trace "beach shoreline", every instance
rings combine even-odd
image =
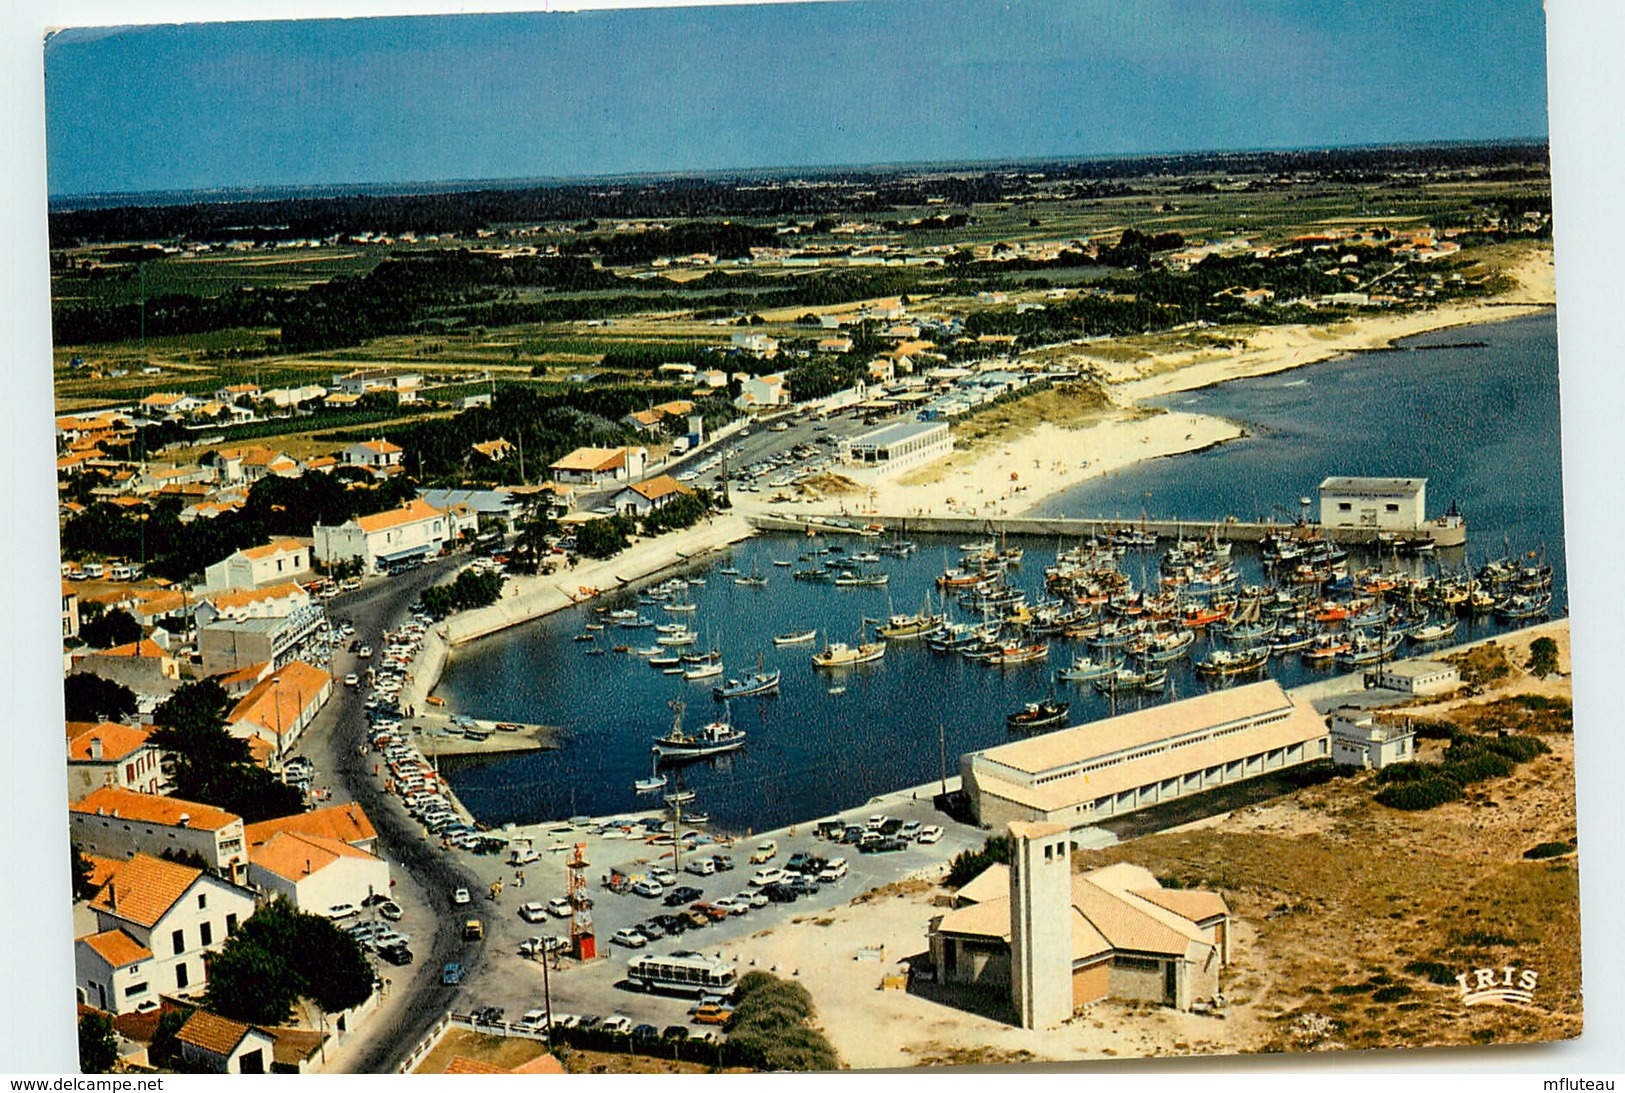
[[[1056,495],[1096,478],[1105,477],[1145,461],[1203,451],[1246,435],[1242,425],[1224,419],[1146,406],[1151,399],[1228,382],[1282,373],[1352,353],[1387,350],[1403,339],[1433,332],[1530,316],[1555,308],[1555,277],[1550,248],[1541,248],[1506,271],[1517,287],[1490,300],[1451,304],[1403,314],[1363,316],[1327,327],[1302,325],[1210,329],[1206,333],[1233,336],[1245,343],[1240,349],[1198,345],[1148,353],[1127,361],[1102,360],[1102,343],[1086,343],[1053,360],[1100,376],[1112,403],[1097,421],[1079,427],[1043,422],[970,453],[957,452],[909,474],[852,492],[787,505],[743,499],[742,509],[787,517],[799,515],[949,515],[992,518],[1030,515]]]

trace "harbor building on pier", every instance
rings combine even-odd
[[[1389,529],[1410,531],[1420,528],[1426,523],[1426,478],[1327,477],[1319,486],[1320,522],[1323,528],[1350,527]]]
[[[1001,827],[1012,822],[1058,823],[1069,828],[1084,828],[1101,820],[1277,771],[1331,757],[1330,736],[1325,720],[1307,703],[1292,699],[1271,679],[965,754],[961,759],[962,785],[973,816],[982,826]]]

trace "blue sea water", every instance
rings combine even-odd
[[[1554,604],[1565,605],[1555,319],[1547,315],[1411,338],[1402,351],[1360,354],[1286,373],[1168,397],[1164,405],[1241,421],[1248,436],[1206,452],[1150,462],[1053,498],[1040,509],[1050,515],[1182,517],[1201,524],[1226,517],[1292,519],[1323,477],[1336,474],[1427,476],[1430,515],[1457,501],[1469,522],[1469,546],[1422,565],[1457,567],[1507,553],[1541,552],[1555,567]],[[644,607],[655,620],[691,619],[704,647],[721,649],[729,676],[754,671],[758,660],[785,673],[780,695],[733,702],[728,714],[751,735],[743,751],[681,769],[681,779],[720,828],[742,832],[817,818],[877,794],[954,774],[960,753],[1007,740],[1004,715],[1055,690],[1072,702],[1073,724],[1106,717],[1114,707],[1085,684],[1055,684],[1053,673],[1087,650],[1082,643],[1055,642],[1049,663],[1002,670],[930,653],[922,644],[893,642],[882,662],[832,674],[811,667],[812,646],[774,647],[772,635],[815,626],[832,640],[855,641],[863,619],[918,609],[934,593],[934,577],[958,559],[957,539],[917,537],[923,549],[907,560],[886,559],[889,587],[863,590],[795,582],[774,560],[795,561],[807,543],[782,535],[755,539],[685,571],[707,581],[690,592],[699,610],[683,617]],[[686,701],[685,724],[693,728],[724,713],[704,683],[665,676],[631,654],[586,655],[589,647],[652,642],[651,630],[598,632],[592,645],[572,640],[601,608],[633,605],[633,589],[483,639],[453,656],[438,692],[455,708],[482,717],[561,725],[565,736],[559,750],[453,763],[446,772],[458,796],[485,823],[524,822],[652,807],[659,798],[635,794],[631,783],[649,773],[651,740],[671,726],[673,698]],[[1057,542],[1025,538],[1026,559],[1011,579],[1037,599]],[[1126,700],[1127,706],[1186,698],[1208,687],[1181,667],[1165,696]],[[1316,678],[1320,671],[1283,657],[1270,670],[1285,687]],[[1157,553],[1129,554],[1122,567],[1142,586],[1155,579]],[[769,576],[766,588],[741,587],[715,570],[726,565]],[[1258,580],[1257,556],[1238,547],[1245,580]],[[1497,631],[1497,623],[1463,626],[1461,641]]]

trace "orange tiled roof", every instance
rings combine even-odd
[[[662,475],[630,486],[627,488],[651,501],[673,494],[692,494],[693,490],[669,475]]]
[[[299,539],[289,538],[283,538],[258,546],[244,549],[239,552],[242,556],[251,560],[256,560],[272,557],[279,553],[290,553],[304,548],[306,544]]]
[[[372,441],[361,442],[356,446],[368,449],[380,454],[391,454],[403,452],[402,448],[386,440],[370,440]]]
[[[125,644],[100,651],[97,655],[118,657],[168,659],[169,655],[163,648],[149,639],[143,639],[137,642]]]
[[[195,830],[219,830],[241,820],[237,815],[211,805],[113,787],[103,786],[70,806],[70,811],[94,815],[99,812],[127,819],[167,826],[180,826],[182,816],[186,817],[186,827]]]
[[[68,722],[68,757],[70,761],[93,762],[91,747],[93,741],[100,741],[102,750],[100,761],[118,761],[148,743],[149,732],[139,728],[108,722],[92,725],[82,723]]]
[[[592,448],[578,448],[551,465],[551,469],[567,471],[606,471],[625,465],[627,449],[623,447],[610,449]]]
[[[147,927],[154,926],[203,874],[201,869],[181,865],[144,854],[137,853],[131,860],[118,864],[108,882],[91,902],[90,907]]]
[[[415,499],[408,504],[399,508],[367,516],[356,518],[356,522],[365,534],[417,522],[444,515],[443,511],[432,506],[420,499]]]
[[[454,1055],[442,1073],[447,1074],[505,1074],[510,1072],[495,1065],[460,1055]]]
[[[349,844],[376,838],[376,831],[360,805],[354,802],[245,825],[246,844],[251,848],[267,843],[276,834],[287,832],[335,840]]]
[[[282,599],[289,596],[308,598],[308,594],[295,582],[285,582],[259,589],[227,590],[207,596],[209,602],[222,611],[270,600]]]
[[[256,683],[260,681],[269,666],[270,661],[254,663],[227,674],[216,677],[221,686],[229,690],[233,685],[245,683]]]
[[[301,661],[293,661],[261,681],[240,700],[227,716],[227,725],[248,721],[278,733],[292,731],[306,708],[315,701],[321,689],[331,682],[332,677],[324,671]]]
[[[113,968],[117,969],[152,957],[153,953],[121,928],[117,928],[88,936],[81,940]]]
[[[296,882],[303,877],[320,871],[341,858],[376,860],[373,855],[335,839],[283,831],[275,834],[263,844],[250,850],[250,861],[255,865],[288,880]]]
[[[177,1033],[177,1039],[217,1055],[229,1056],[248,1034],[251,1026],[231,1020],[199,1008],[193,1014]]]
[[[92,854],[86,853],[81,855],[92,864],[92,869],[87,881],[88,887],[98,890],[104,887],[108,881],[113,877],[118,868],[124,863],[123,859],[115,859]]]

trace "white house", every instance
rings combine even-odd
[[[258,739],[273,745],[275,755],[281,756],[291,748],[331,695],[334,679],[328,672],[299,660],[293,660],[262,679],[239,700],[226,717],[226,728],[232,735],[247,739]]]
[[[205,569],[204,589],[258,589],[272,584],[309,579],[312,573],[313,556],[311,546],[300,539],[282,538],[263,545],[239,550]]]
[[[183,996],[202,992],[208,979],[204,954],[218,950],[230,934],[255,911],[253,894],[205,871],[141,854],[114,867],[111,877],[88,906],[96,919],[95,942],[81,937],[76,947],[76,989],[82,1002],[118,1015],[152,1007],[160,995]],[[109,933],[123,934],[123,938],[106,938]]]
[[[291,581],[255,588],[230,588],[217,592],[205,593],[193,612],[198,624],[204,626],[222,618],[237,620],[252,618],[285,618],[317,602],[301,585]]]
[[[1426,498],[1426,478],[1380,478],[1337,476],[1326,478],[1319,486],[1320,520],[1323,527],[1357,527],[1415,529],[1425,524]]]
[[[451,523],[445,512],[418,498],[398,508],[352,519],[340,525],[330,527],[318,525],[314,529],[314,550],[316,558],[326,564],[360,560],[365,571],[381,571],[393,563],[437,555],[452,536]]]
[[[664,507],[679,497],[692,496],[695,491],[669,475],[663,474],[639,483],[635,483],[616,493],[612,500],[613,507],[624,514],[643,516],[653,511]]]
[[[169,850],[200,856],[213,869],[227,875],[248,860],[242,819],[237,815],[206,804],[128,790],[104,785],[69,805],[70,839],[87,852],[110,858],[131,858],[141,854],[158,856]]]
[[[608,482],[626,481],[640,477],[644,472],[648,450],[641,447],[621,447],[617,448],[578,448],[549,466],[558,481],[566,483],[596,485]]]
[[[734,400],[735,407],[745,410],[759,409],[789,404],[790,396],[785,374],[780,373],[766,376],[750,376],[741,381],[740,395]]]
[[[340,452],[340,463],[345,466],[361,467],[379,476],[394,472],[402,466],[404,452],[402,448],[386,440],[375,439],[350,445]]]
[[[1337,765],[1373,769],[1380,769],[1393,763],[1414,760],[1414,729],[1408,724],[1379,723],[1370,711],[1354,707],[1343,707],[1333,712],[1331,722],[1332,758]]]
[[[265,1030],[225,1018],[203,1009],[194,1011],[176,1035],[181,1054],[191,1073],[267,1074],[272,1072],[276,1037]]]
[[[371,393],[393,393],[401,403],[417,401],[422,381],[421,375],[409,373],[395,373],[379,369],[362,369],[334,377],[334,384],[338,394],[358,397]]]
[[[143,794],[158,794],[166,784],[162,768],[163,751],[149,741],[149,729],[109,722],[93,723],[67,722],[68,796],[70,801],[78,801],[99,788],[112,787]]]
[[[1451,692],[1460,686],[1459,670],[1455,665],[1440,661],[1413,659],[1383,665],[1378,673],[1377,685],[1383,688],[1420,696],[1441,694]]]
[[[948,423],[939,421],[926,422],[905,421],[880,428],[842,442],[837,449],[840,459],[867,481],[902,472],[946,456],[953,451],[953,439]]]
[[[272,835],[267,842],[251,851],[248,877],[251,885],[270,896],[282,895],[301,910],[314,914],[326,914],[332,907],[347,903],[358,907],[374,895],[388,895],[390,882],[389,864],[372,854],[336,839],[285,831]]]

